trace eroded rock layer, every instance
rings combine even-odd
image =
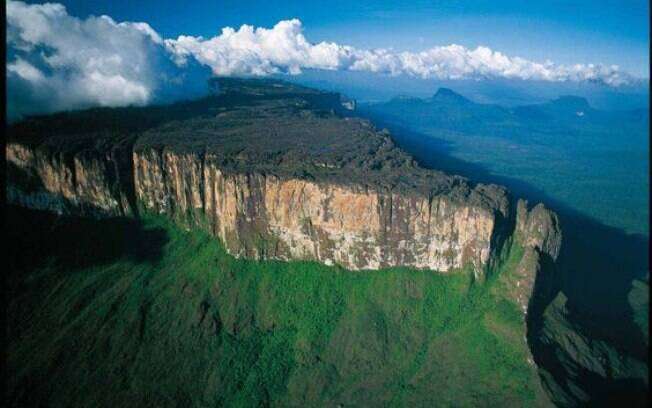
[[[210,155],[201,158],[194,154],[159,153],[151,150],[133,153],[136,197],[146,208],[200,225],[204,222],[210,232],[221,238],[230,252],[235,255],[255,258],[294,259],[309,259],[331,264],[339,264],[351,269],[371,269],[402,265],[445,271],[462,267],[468,262],[481,269],[488,261],[492,250],[491,244],[496,222],[496,214],[487,208],[457,203],[444,195],[434,197],[421,194],[409,195],[391,191],[377,191],[364,186],[344,185],[293,178],[287,179],[270,174],[225,172]]]

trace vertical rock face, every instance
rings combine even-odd
[[[328,264],[339,264],[350,269],[373,269],[399,265],[427,268],[444,272],[471,264],[479,271],[489,261],[497,214],[482,206],[461,205],[445,195],[434,197],[417,194],[402,194],[390,191],[378,191],[361,186],[343,185],[256,173],[239,174],[226,171],[218,166],[214,157],[190,153],[180,154],[169,151],[160,152],[150,149],[133,153],[136,198],[148,209],[203,227],[223,240],[229,252],[238,257],[315,260]],[[503,208],[504,214],[498,213],[500,217],[507,216],[507,208]]]
[[[539,203],[528,212],[527,201],[519,200],[517,204],[516,235],[519,240],[524,247],[535,249],[541,253],[545,253],[555,261],[558,257],[561,246],[562,235],[558,216],[553,212],[545,208],[543,204]]]
[[[561,245],[562,235],[558,217],[555,213],[545,208],[542,204],[538,204],[529,211],[527,201],[519,200],[517,204],[515,238],[524,249],[524,253],[516,269],[512,286],[513,296],[525,314],[529,308],[538,279],[540,284],[546,281],[546,277],[540,274],[543,262],[548,258],[555,261],[559,255]]]
[[[72,153],[30,147],[15,143],[8,143],[6,147],[8,177],[7,198],[9,202],[32,208],[53,211],[59,213],[101,214],[110,215],[132,215],[132,206],[129,200],[129,186],[130,172],[123,169],[124,153],[117,148],[103,153],[95,151],[83,151]]]
[[[494,249],[496,223],[508,215],[507,199],[494,211],[484,206],[460,202],[447,195],[435,196],[372,189],[367,186],[344,185],[257,173],[233,173],[220,167],[213,156],[194,153],[159,152],[152,149],[130,153],[111,151],[105,154],[48,152],[47,150],[10,143],[7,147],[8,166],[13,179],[8,187],[7,198],[10,203],[62,213],[75,213],[91,215],[133,215],[136,210],[131,203],[137,201],[147,210],[167,215],[190,226],[203,228],[223,241],[228,251],[235,256],[259,259],[314,260],[328,264],[338,264],[353,270],[400,266],[426,268],[444,272],[470,265],[479,273],[487,264]],[[130,198],[129,183],[119,176],[121,167],[117,163],[126,161],[121,155],[132,159],[134,197]]]

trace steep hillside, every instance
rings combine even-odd
[[[549,406],[524,338],[523,316],[505,286],[518,277],[517,269],[524,250],[518,245],[510,245],[493,277],[480,285],[468,269],[455,274],[442,274],[405,268],[384,269],[370,273],[357,273],[312,262],[251,261],[230,257],[218,240],[200,231],[186,232],[161,216],[146,216],[140,221],[125,218],[94,220],[10,208],[9,226],[7,358],[9,406],[313,406]]]

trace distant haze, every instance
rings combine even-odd
[[[387,77],[360,72],[347,72],[307,70],[290,80],[314,87],[343,93],[362,102],[382,102],[397,96],[406,96],[424,98],[431,96],[441,87],[449,88],[464,95],[475,102],[512,106],[543,103],[562,95],[576,95],[586,98],[595,109],[612,110],[645,109],[649,107],[649,81],[642,81],[636,86],[615,88],[593,83],[530,81],[502,79],[482,80],[438,80],[434,79],[424,80],[404,75],[393,77]],[[276,76],[285,79],[288,77]]]

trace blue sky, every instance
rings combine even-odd
[[[527,88],[536,80],[558,89],[557,85],[595,86],[620,91],[645,92],[649,84],[649,7],[647,1],[550,1],[543,3],[531,1],[453,1],[427,2],[418,0],[381,2],[347,0],[299,1],[133,0],[54,0],[50,3],[7,0],[7,67],[8,109],[12,117],[95,106],[143,105],[192,97],[206,91],[206,79],[211,76],[257,76],[278,75],[290,79],[356,85],[367,83],[395,84],[401,91],[408,82],[414,89],[425,89],[438,81],[503,84],[493,80],[509,80]]]
[[[118,21],[146,21],[164,37],[175,37],[181,34],[208,37],[215,35],[225,26],[238,27],[243,24],[270,27],[281,20],[297,17],[302,21],[306,37],[313,42],[325,40],[362,48],[391,47],[399,51],[416,51],[438,45],[458,44],[468,47],[483,45],[510,55],[515,55],[538,61],[549,59],[562,64],[586,63],[615,64],[634,75],[647,78],[649,69],[649,5],[647,1],[634,0],[624,1],[481,1],[339,1],[227,1],[205,0],[179,2],[170,0],[115,0],[111,1],[63,0],[70,14],[83,18],[91,14],[106,14]]]

